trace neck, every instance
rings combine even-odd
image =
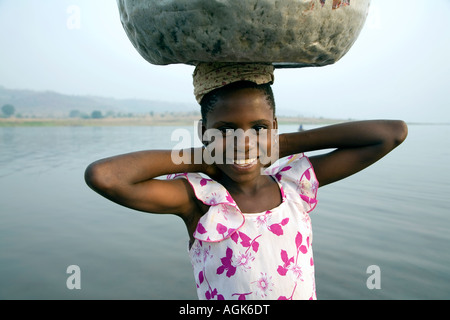
[[[247,181],[235,181],[226,176],[223,177],[220,182],[232,195],[243,195],[252,196],[258,193],[259,190],[264,187],[273,180],[267,175],[259,175],[258,178]]]

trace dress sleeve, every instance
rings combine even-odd
[[[197,199],[201,201],[206,205],[210,206],[208,212],[203,215],[200,219],[193,235],[198,240],[209,242],[217,242],[228,238],[244,224],[245,220],[244,216],[227,190],[219,183],[209,178],[196,173],[185,173],[181,174],[169,175],[166,179],[174,179],[183,178],[187,179],[193,189]]]
[[[296,154],[279,160],[279,162],[265,171],[275,177],[280,183],[284,189],[287,200],[296,202],[302,205],[307,214],[317,206],[317,194],[319,183],[317,179],[312,165],[308,158],[303,154]]]

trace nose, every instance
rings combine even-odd
[[[257,156],[258,136],[255,130],[251,129],[247,130],[238,129],[234,131],[233,140],[233,147],[236,155],[242,157],[251,158]]]

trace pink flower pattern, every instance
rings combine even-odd
[[[208,211],[200,220],[194,233],[195,241],[189,251],[199,299],[236,299],[240,300],[255,299],[316,299],[312,245],[312,233],[309,213],[315,208],[318,183],[309,159],[302,154],[297,154],[280,160],[265,171],[278,182],[283,202],[277,207],[261,213],[243,213],[231,196],[221,184],[196,173],[192,173],[172,175],[167,178],[187,178],[199,200],[210,206]]]
[[[256,293],[260,298],[264,298],[268,296],[274,285],[272,281],[272,277],[267,275],[266,273],[261,272],[261,276],[253,283],[256,283]]]

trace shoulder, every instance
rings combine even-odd
[[[265,174],[268,174],[276,177],[278,181],[285,180],[294,179],[298,179],[305,175],[309,177],[314,174],[314,169],[312,164],[308,157],[303,154],[304,153],[299,153],[280,159],[274,164],[265,170]]]
[[[185,182],[189,186],[193,193],[193,196],[207,206],[216,205],[222,203],[235,205],[234,201],[225,187],[218,182],[208,177],[208,176],[197,173],[183,173],[169,176],[168,175],[168,179],[178,179],[182,178]]]
[[[308,157],[301,153],[299,154],[295,154],[281,159],[275,164],[266,170],[267,173],[272,175],[280,184],[282,187],[286,197],[290,201],[300,204],[305,212],[309,212],[314,209],[317,203],[317,193],[319,186],[319,181],[318,181],[312,164]]]

